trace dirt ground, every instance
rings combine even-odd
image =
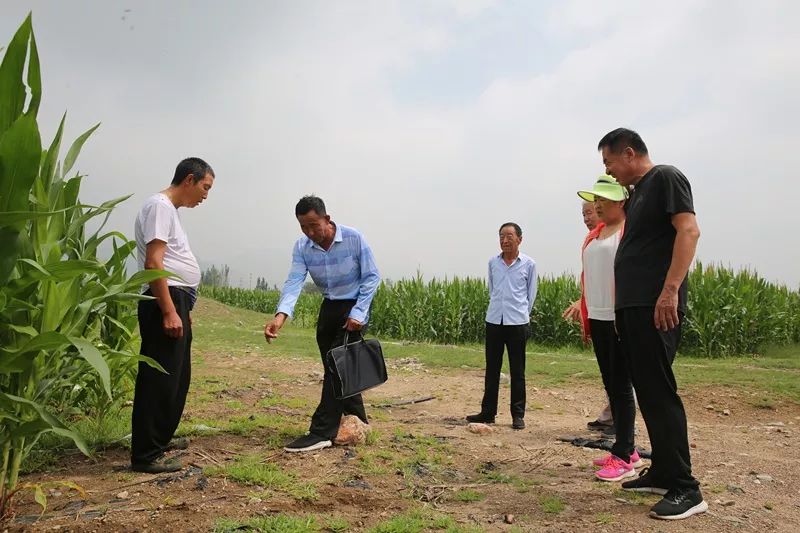
[[[742,531],[800,531],[800,405],[780,401],[770,409],[755,408],[745,392],[722,387],[683,390],[688,413],[693,465],[711,510],[685,521],[667,522],[647,518],[647,510],[659,498],[619,492],[618,485],[594,481],[590,462],[599,452],[558,442],[560,435],[590,435],[583,429],[600,408],[601,388],[580,383],[556,388],[538,388],[535,377],[528,378],[527,429],[512,431],[507,409],[503,409],[491,434],[480,436],[468,432],[461,419],[478,408],[482,389],[482,372],[474,369],[431,370],[409,360],[391,363],[389,383],[365,395],[378,437],[376,443],[354,447],[333,447],[309,455],[284,453],[276,446],[265,448],[266,431],[195,436],[182,459],[193,466],[181,474],[141,475],[125,471],[128,453],[124,448],[110,449],[91,458],[67,455],[56,469],[25,478],[27,482],[70,479],[87,490],[87,500],[68,490],[51,491],[47,512],[39,519],[39,510],[28,494],[18,502],[15,521],[6,527],[12,531],[209,531],[220,516],[241,519],[279,514],[343,517],[354,531],[367,529],[411,508],[426,507],[453,518],[459,525],[483,528],[487,531]],[[218,394],[219,401],[189,404],[186,419],[225,419],[231,409],[223,399],[234,396],[247,413],[299,413],[289,408],[256,406],[267,388],[285,398],[305,398],[312,408],[318,398],[320,365],[307,359],[265,357],[253,354],[235,358],[207,353],[204,364],[195,369],[194,380],[212,377],[235,386]],[[318,498],[309,502],[280,492],[257,495],[258,489],[216,476],[205,476],[199,468],[225,464],[239,454],[259,454],[317,488]],[[437,469],[421,461],[408,471],[392,468],[392,454],[403,454],[404,435],[433,436],[445,458]],[[433,396],[431,401],[388,408],[376,405]],[[455,495],[462,491],[479,493],[480,501],[461,501]],[[643,422],[638,420],[638,444],[649,448]],[[508,386],[501,388],[501,406],[508,406]],[[305,427],[307,410],[293,416]],[[369,455],[372,464],[358,459]]]

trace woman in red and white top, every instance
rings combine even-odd
[[[614,328],[614,258],[624,229],[625,217],[624,204],[628,195],[626,189],[609,176],[601,176],[591,190],[578,191],[578,195],[583,199],[594,203],[600,222],[587,236],[582,248],[582,274],[581,279],[582,293],[579,305],[579,314],[585,339],[591,338],[604,386],[610,401],[616,429],[616,439],[608,456],[594,460],[594,464],[602,468],[595,475],[603,481],[616,481],[635,476],[635,468],[643,463],[634,446],[635,403],[629,372],[622,359],[620,341]]]

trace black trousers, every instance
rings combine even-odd
[[[652,449],[650,473],[660,486],[666,488],[697,488],[700,483],[692,476],[685,410],[677,391],[677,384],[671,367],[681,338],[681,325],[665,333],[654,328],[654,307],[634,307],[616,311],[616,324],[639,404],[650,438]]]
[[[624,460],[628,461],[634,448],[635,403],[628,364],[622,352],[621,343],[615,330],[613,321],[605,321],[590,319],[590,328],[594,352],[599,366],[604,387],[608,396],[616,429],[616,440],[610,452]]]
[[[192,332],[189,320],[191,297],[182,290],[170,286],[169,291],[177,312],[183,323],[183,336],[177,339],[169,337],[164,333],[162,313],[156,300],[140,301],[138,305],[138,320],[142,341],[140,353],[155,360],[166,370],[166,374],[140,361],[136,381],[132,415],[132,439],[131,460],[135,463],[144,463],[152,461],[162,454],[176,430],[183,412],[191,378],[191,354]]]
[[[320,402],[312,417],[309,433],[332,440],[337,434],[342,414],[359,416],[364,423],[368,422],[361,394],[341,400],[336,399],[333,384],[333,376],[325,364],[325,356],[330,349],[343,344],[346,331],[343,327],[356,300],[333,300],[325,299],[321,305],[318,319],[316,337],[323,364],[325,370]],[[360,332],[352,332],[348,335],[350,340],[357,340],[361,338]]]
[[[481,413],[494,417],[497,413],[500,375],[503,359],[504,350],[508,351],[511,387],[510,411],[513,417],[524,417],[526,400],[525,377],[525,351],[530,329],[528,324],[518,325],[497,325],[486,322],[485,354],[486,366],[485,375],[484,394],[481,405]]]

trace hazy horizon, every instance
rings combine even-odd
[[[800,33],[796,29],[800,4],[786,0],[755,3],[680,0],[658,5],[627,0],[599,3],[588,1],[500,2],[491,0],[234,2],[191,1],[61,2],[7,0],[0,5],[0,46],[5,46],[28,12],[32,12],[42,69],[43,99],[39,117],[44,143],[50,142],[63,112],[68,111],[64,145],[98,122],[103,124],[87,142],[75,168],[85,175],[81,199],[90,204],[133,193],[113,214],[108,227],[132,237],[134,217],[147,196],[168,186],[178,160],[191,155],[204,158],[218,174],[208,200],[195,210],[180,210],[193,250],[203,266],[229,264],[232,283],[247,286],[259,276],[280,287],[288,271],[292,244],[301,235],[292,211],[299,197],[315,192],[325,200],[333,220],[363,231],[385,278],[462,276],[485,277],[488,258],[499,252],[496,229],[505,221],[519,222],[525,234],[521,250],[535,259],[540,275],[579,271],[579,249],[584,233],[576,190],[589,187],[604,170],[595,146],[604,133],[622,125],[640,132],[655,162],[676,165],[691,180],[701,235],[697,258],[704,262],[754,270],[797,291],[800,281],[792,168],[800,168]]]

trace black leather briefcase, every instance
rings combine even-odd
[[[380,385],[387,381],[388,377],[381,345],[376,339],[365,339],[361,338],[357,341],[349,343],[349,332],[345,333],[344,345],[330,349],[326,355],[325,364],[333,376],[333,383],[336,399],[344,399]]]

